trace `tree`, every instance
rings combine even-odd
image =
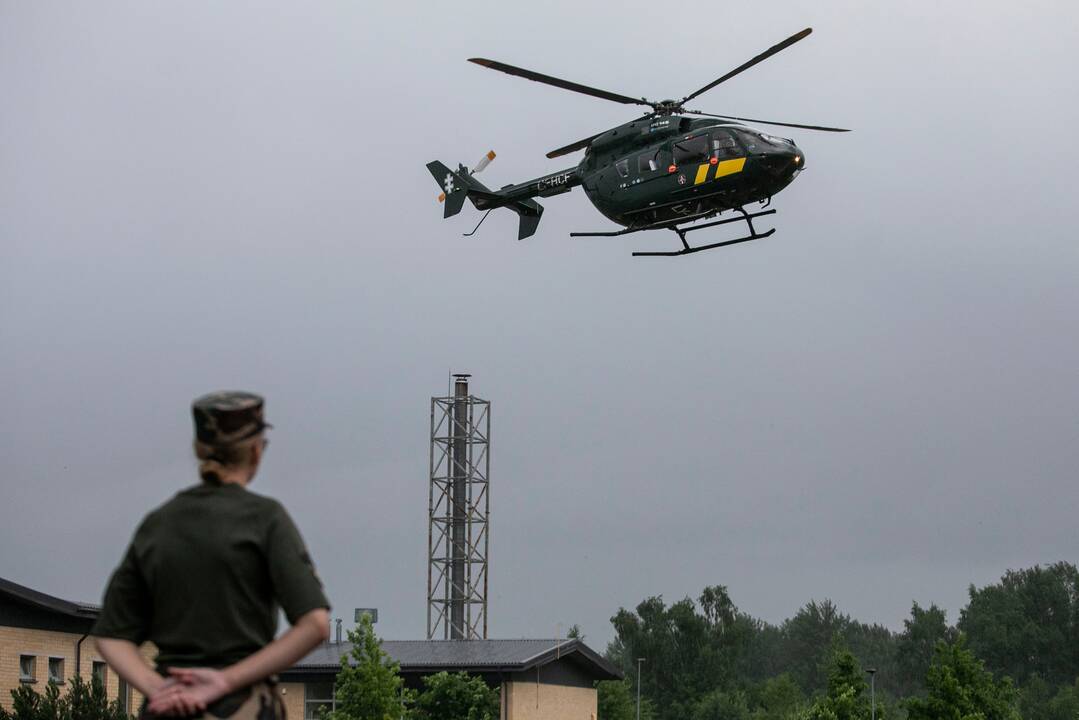
[[[631,688],[627,680],[609,680],[596,683],[598,707],[597,720],[635,720],[635,706]]]
[[[961,612],[958,629],[967,635],[970,649],[998,676],[1008,675],[1022,684],[1030,674],[1037,674],[1052,687],[1073,682],[1079,674],[1079,572],[1073,564],[1061,562],[1044,568],[1037,566],[1024,570],[1007,572],[997,584],[978,589],[971,585],[969,590],[970,602]]]
[[[837,644],[833,648],[831,661],[828,666],[828,678],[827,693],[812,706],[808,714],[809,720],[863,720],[870,717],[870,703],[867,692],[868,688],[860,666],[853,653]]]
[[[966,646],[964,637],[960,637],[951,644],[941,642],[937,644],[934,659],[926,675],[926,697],[909,699],[906,703],[909,720],[1021,720],[1016,705],[1017,694],[1009,679],[995,680],[993,676]]]
[[[740,691],[732,691],[714,690],[701,698],[695,705],[691,716],[691,720],[748,720],[750,715],[746,695]]]
[[[1049,685],[1037,675],[1032,675],[1025,686],[1021,689],[1019,700],[1019,712],[1023,720],[1076,720],[1079,716],[1079,680],[1074,684],[1060,687],[1054,696]]]
[[[56,683],[50,681],[46,686],[44,694],[40,694],[27,685],[22,685],[11,691],[14,709],[9,714],[0,707],[0,720],[130,720],[117,702],[109,703],[104,687],[96,677],[89,684],[76,675],[69,680],[68,692],[62,695]]]
[[[599,681],[596,685],[598,700],[598,720],[636,720],[636,702],[635,689],[628,680]],[[654,720],[655,712],[652,703],[646,698],[642,697],[640,713],[641,720]]]
[[[752,697],[752,704],[754,708],[752,715],[752,720],[789,720],[798,716],[805,705],[805,697],[798,685],[789,674],[785,673],[766,680],[755,688]]]
[[[843,638],[851,623],[849,616],[842,614],[829,599],[820,603],[810,601],[782,625],[783,641],[782,646],[783,656],[787,659],[786,668],[805,692],[810,693],[823,689],[827,680],[827,669],[836,638]]]
[[[578,624],[573,624],[567,632],[567,638],[572,639],[577,639],[583,642],[585,638],[582,630]]]
[[[420,720],[497,720],[500,714],[500,697],[498,691],[488,687],[482,678],[470,676],[463,672],[453,673],[442,672],[422,678],[424,687],[415,700],[413,716]]]
[[[741,662],[746,655],[757,626],[756,621],[737,610],[723,586],[705,587],[699,599],[701,611],[688,597],[667,607],[661,597],[648,598],[637,606],[635,613],[621,608],[612,619],[617,636],[608,648],[608,657],[622,668],[627,677],[637,677],[636,658],[647,658],[642,677],[642,695],[652,701],[661,720],[682,720],[693,713],[696,705],[703,696],[715,690],[736,690]]]
[[[1076,720],[1079,716],[1079,678],[1074,684],[1062,687],[1049,703],[1048,711],[1046,715],[1047,720]]]
[[[327,720],[399,720],[412,696],[403,686],[403,680],[399,673],[399,664],[393,661],[381,648],[381,642],[375,634],[370,616],[364,614],[355,629],[349,630],[348,639],[352,646],[349,654],[341,657],[341,669],[336,677],[335,691],[336,705],[334,710],[326,714]]]
[[[924,680],[933,659],[936,645],[939,641],[952,642],[956,639],[956,631],[947,625],[945,611],[933,605],[924,610],[915,601],[912,606],[910,619],[904,621],[904,631],[898,636],[896,647],[897,683],[901,693],[907,695],[924,692]]]

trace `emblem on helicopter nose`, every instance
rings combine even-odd
[[[454,181],[452,174],[447,173],[443,186],[446,194],[452,194],[455,188]]]
[[[686,177],[683,173],[678,176],[678,183],[681,185],[685,185],[687,181]]]

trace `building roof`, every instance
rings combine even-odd
[[[49,595],[18,584],[0,577],[0,595],[40,609],[76,618],[91,620],[95,619],[100,611],[100,607],[93,604],[66,600]]]
[[[407,673],[424,673],[460,670],[474,672],[521,672],[564,659],[575,664],[596,680],[620,679],[623,675],[617,668],[578,639],[521,639],[511,640],[490,639],[486,640],[444,640],[382,641],[382,649]],[[290,669],[289,673],[316,673],[335,672],[340,666],[340,658],[351,651],[351,642],[322,644]]]
[[[423,674],[444,671],[467,671],[477,673],[508,673],[521,672],[563,660],[572,663],[596,680],[620,679],[622,675],[619,669],[578,639],[488,639],[484,640],[386,640],[382,642],[382,649],[400,665],[402,672]],[[91,622],[100,613],[100,605],[64,600],[0,578],[0,597],[7,597],[19,603],[64,616]],[[351,643],[323,643],[285,673],[290,674],[325,674],[339,670],[341,657],[351,651]]]

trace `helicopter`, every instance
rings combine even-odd
[[[651,230],[671,230],[677,234],[683,247],[669,251],[637,251],[632,256],[678,256],[768,237],[776,230],[757,232],[753,220],[777,212],[768,208],[772,199],[805,169],[805,155],[792,139],[766,134],[743,123],[751,123],[829,132],[850,132],[846,129],[719,115],[686,108],[686,103],[810,35],[809,27],[773,46],[719,78],[679,100],[650,101],[591,87],[485,58],[470,58],[472,63],[526,79],[613,102],[650,107],[644,116],[546,153],[552,160],[584,149],[584,156],[577,166],[493,191],[474,177],[496,157],[493,151],[487,153],[471,171],[462,164],[455,171],[435,160],[426,166],[443,191],[438,200],[444,203],[444,219],[458,214],[467,198],[477,210],[486,212],[469,235],[474,234],[492,209],[506,207],[520,216],[518,240],[534,235],[544,208],[532,198],[559,195],[580,185],[598,212],[624,228],[606,232],[570,232],[571,237],[611,237]],[[685,237],[691,232],[735,222],[746,222],[747,236],[692,247]],[[762,207],[751,212],[744,207],[758,202]],[[710,220],[730,210],[734,217]]]

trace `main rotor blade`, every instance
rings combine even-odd
[[[572,91],[624,104],[633,104],[651,106],[646,100],[639,98],[634,98],[564,80],[499,62],[482,58],[470,58],[469,62],[509,74]]]
[[[754,123],[804,129],[832,132],[849,132],[852,130],[832,127],[769,121],[763,120],[721,115],[696,111],[684,111],[689,114]]]
[[[730,72],[684,98],[683,103],[692,99],[746,70],[803,39],[812,32],[812,28],[806,28],[772,47]]]
[[[607,131],[605,131],[575,142],[547,153],[546,157],[551,159],[563,156],[584,148],[591,144],[591,142]]]

